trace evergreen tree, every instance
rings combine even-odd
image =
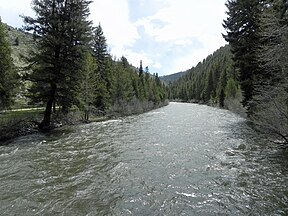
[[[211,98],[213,90],[214,90],[213,87],[214,82],[213,81],[213,74],[212,70],[209,70],[209,71],[206,77],[204,90],[203,94],[204,98],[204,102],[209,102],[209,101]]]
[[[225,93],[227,97],[231,98],[235,98],[237,93],[237,87],[235,82],[234,79],[230,78],[229,78],[227,82],[226,88],[225,89]]]
[[[6,37],[7,37],[4,26],[1,21],[1,18],[0,21],[0,110],[9,108],[12,105],[14,93],[15,93],[15,88],[17,84],[17,74],[14,66],[13,65],[13,61],[11,55],[11,49]]]
[[[228,0],[226,4],[228,10],[227,13],[228,17],[225,21],[223,25],[228,33],[222,37],[231,45],[231,50],[234,56],[233,59],[236,67],[239,68],[240,73],[240,77],[239,77],[244,98],[242,104],[248,108],[248,112],[251,107],[251,102],[255,94],[254,89],[257,76],[259,72],[259,68],[257,62],[257,50],[260,44],[259,33],[259,21],[261,13],[262,7],[262,0]]]
[[[227,68],[225,68],[221,73],[219,80],[217,89],[217,93],[219,96],[219,105],[222,109],[223,108],[225,104],[224,105],[226,95],[225,94],[225,90],[227,82]]]
[[[219,97],[219,105],[222,109],[224,106],[225,96],[224,89],[221,89]]]
[[[142,101],[146,100],[148,98],[147,89],[145,84],[145,80],[143,67],[142,64],[142,60],[140,60],[140,66],[138,71],[139,77],[139,81],[138,79],[139,85],[138,83],[139,89],[139,99]]]
[[[173,99],[178,99],[186,101],[191,100],[195,102],[202,102],[207,103],[211,101],[211,99],[213,103],[218,103],[224,106],[225,94],[225,90],[227,82],[227,76],[232,77],[236,83],[237,82],[234,78],[234,71],[232,65],[232,61],[231,57],[230,46],[226,45],[207,57],[204,61],[197,64],[197,66],[192,68],[187,71],[186,75],[183,76],[170,85],[169,92],[170,90],[170,96],[173,95]]]
[[[141,59],[140,61],[139,73],[139,77],[142,77],[144,72],[143,70],[142,61]]]
[[[84,112],[84,120],[88,121],[89,119],[90,113],[93,107],[95,99],[96,94],[96,90],[95,87],[97,83],[96,77],[97,65],[97,64],[90,52],[87,52],[85,58],[84,66],[82,70],[81,86],[80,97],[81,104],[81,108]]]
[[[111,78],[109,75],[108,63],[109,61],[109,55],[107,51],[107,48],[106,39],[103,32],[101,25],[99,24],[95,29],[93,33],[92,44],[92,48],[93,56],[95,57],[98,68],[96,72],[97,74],[97,80],[96,91],[97,93],[95,102],[95,106],[100,110],[104,112],[108,107],[109,105],[109,94],[111,94],[112,93],[108,90],[111,89]]]
[[[16,37],[15,40],[14,46],[15,44],[15,46],[19,46],[19,37]]]
[[[108,56],[106,39],[103,32],[101,25],[99,24],[95,29],[93,35],[92,46],[93,54],[96,59],[96,60],[98,67],[98,72],[100,75],[102,79],[107,81],[106,70],[107,60]]]
[[[89,13],[88,5],[92,2],[85,0],[33,0],[33,8],[36,13],[36,18],[24,17],[26,25],[25,29],[28,31],[33,31],[34,35],[38,38],[38,48],[30,60],[33,72],[29,78],[34,82],[34,87],[32,90],[42,101],[46,103],[46,107],[43,120],[39,127],[43,129],[51,127],[51,121],[52,107],[56,102],[61,106],[62,110],[65,114],[73,104],[78,104],[78,97],[80,82],[80,75],[88,43],[91,30],[91,22],[87,20]]]
[[[115,103],[116,102],[120,106],[128,102],[132,99],[133,95],[133,89],[132,84],[131,73],[134,73],[134,71],[131,71],[132,69],[129,64],[126,58],[122,56],[121,61],[115,64],[114,78],[115,76],[114,83],[114,93],[113,98]]]

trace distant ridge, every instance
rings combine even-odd
[[[181,77],[187,74],[188,71],[183,71],[185,72],[180,72],[168,75],[162,76],[159,78],[166,83],[173,82],[177,80]]]

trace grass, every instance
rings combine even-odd
[[[4,111],[0,112],[0,126],[2,126],[10,123],[13,122],[28,120],[35,120],[39,119],[42,115],[44,110],[44,108],[32,108],[28,109],[20,109]]]

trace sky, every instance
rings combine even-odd
[[[94,0],[90,7],[91,14],[89,18],[96,26],[100,23],[102,27],[110,53],[117,59],[124,55],[132,65],[139,67],[141,59],[144,67],[148,66],[150,73],[157,73],[160,75],[166,75],[183,71],[191,68],[211,54],[226,43],[222,36],[225,31],[222,25],[223,21],[226,17],[225,11],[227,11],[225,4],[226,0]],[[31,8],[31,0],[0,0],[0,15],[3,22],[14,27],[23,27],[23,22],[19,15],[27,15],[32,17],[35,15]]]

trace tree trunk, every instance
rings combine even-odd
[[[56,103],[54,99],[53,104],[53,112],[55,115],[56,111]]]
[[[41,130],[47,131],[51,129],[51,121],[52,109],[55,99],[56,88],[56,84],[51,84],[51,94],[49,100],[47,102],[43,120],[40,124],[39,127]]]

